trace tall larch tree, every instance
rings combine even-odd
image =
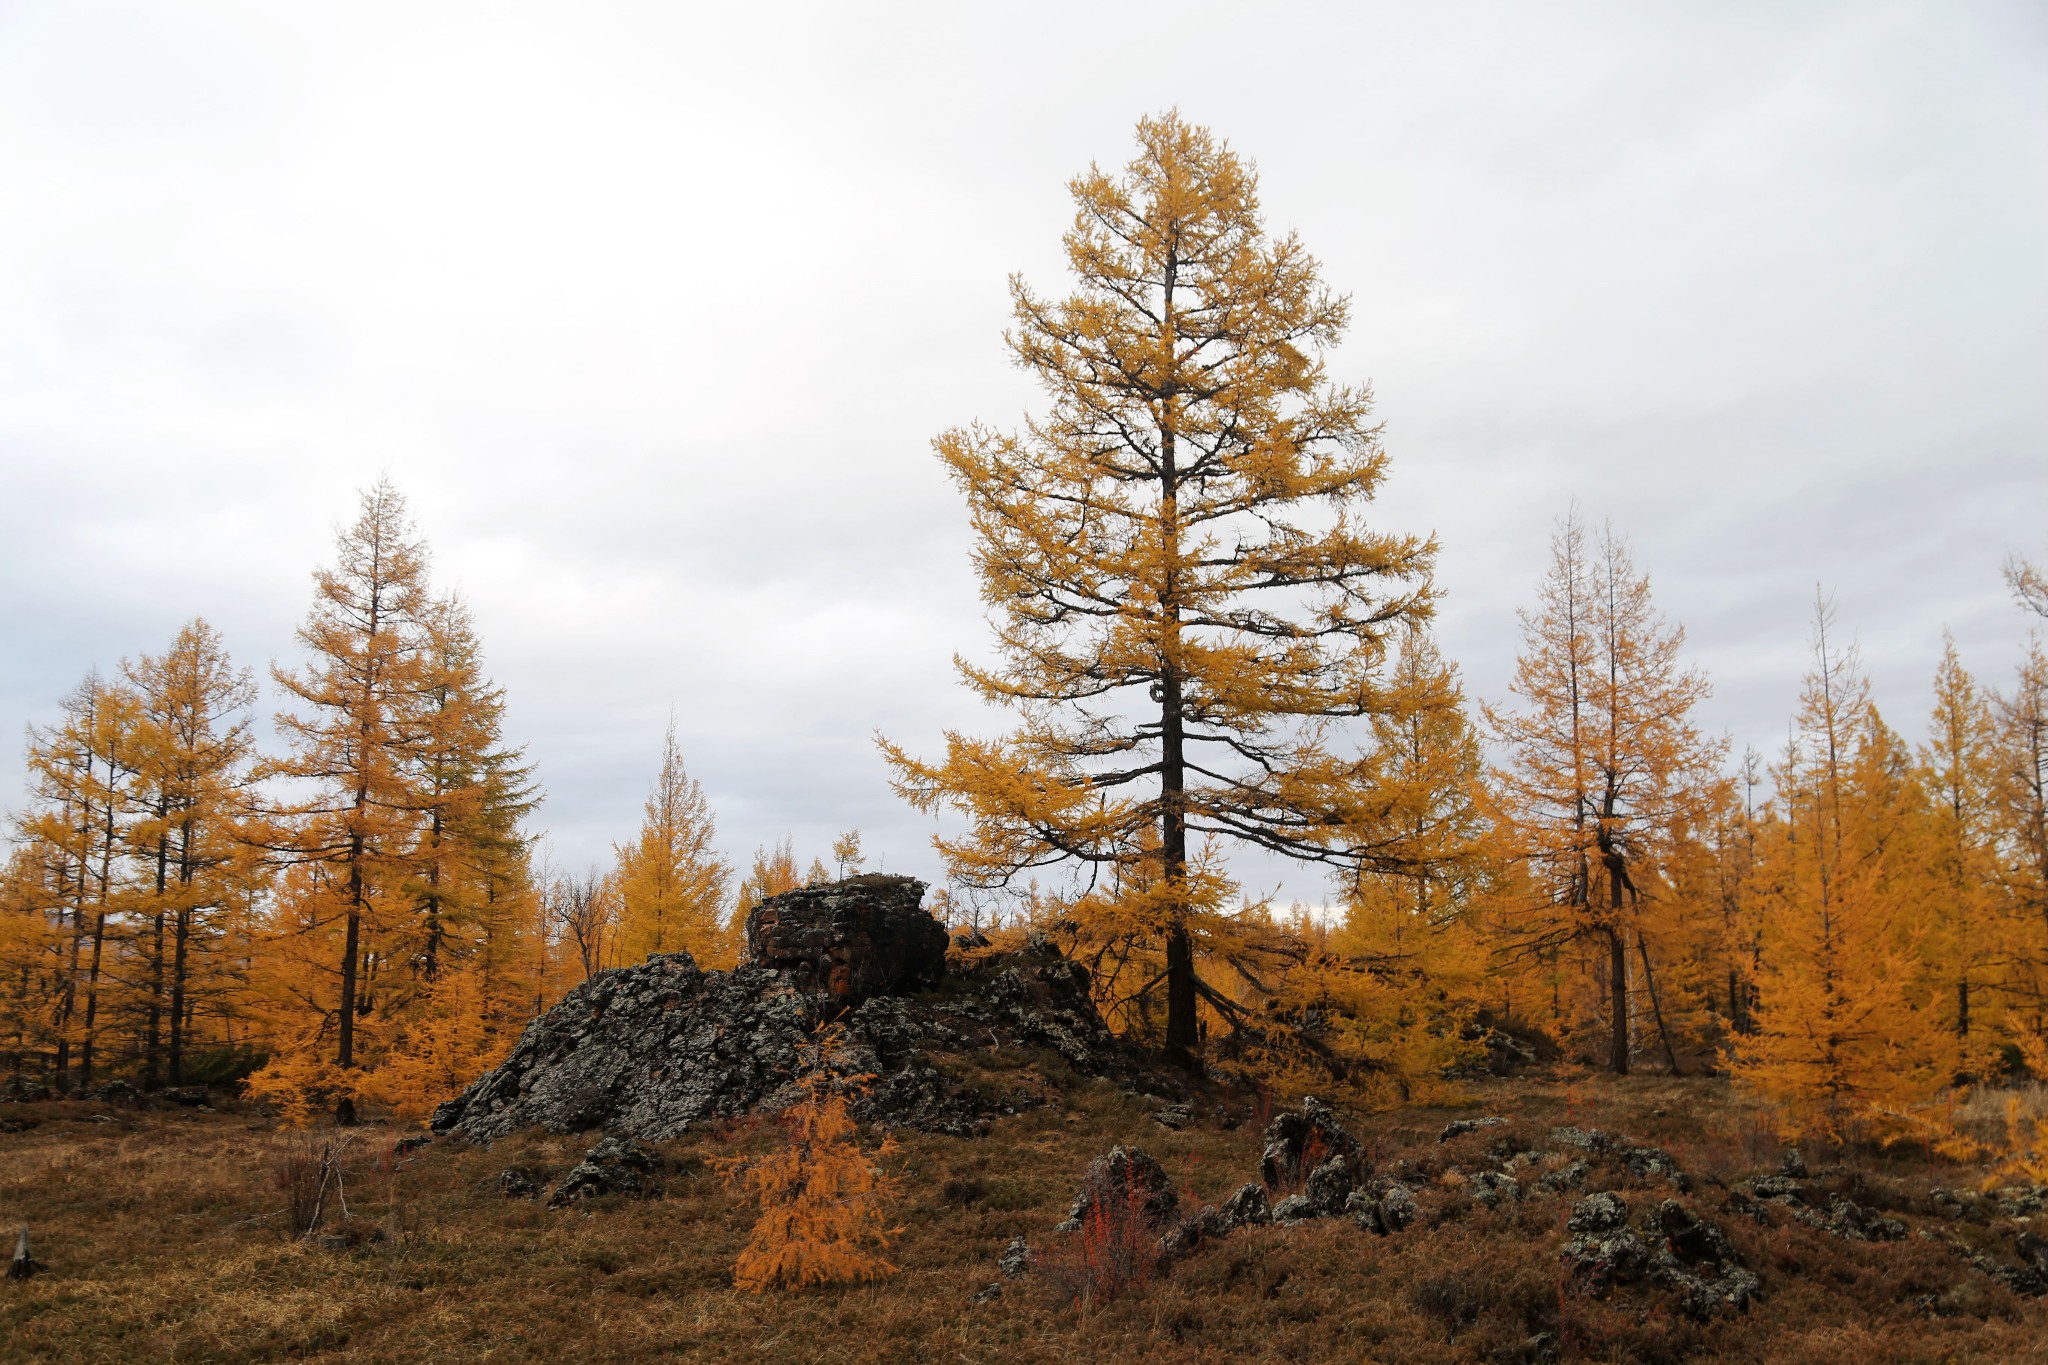
[[[106,1007],[114,996],[111,953],[128,900],[126,837],[133,815],[133,783],[138,757],[139,702],[132,690],[93,671],[60,704],[60,718],[54,726],[31,730],[27,754],[32,801],[17,830],[37,866],[31,883],[44,901],[38,912],[46,921],[48,1002],[47,1019],[57,1083],[82,1088],[91,1085],[107,1026]]]
[[[1904,1111],[1944,1081],[1939,1062],[1953,1055],[1929,1011],[1915,1000],[1911,882],[1912,821],[1925,804],[1907,750],[1877,715],[1855,650],[1837,639],[1831,604],[1816,601],[1813,666],[1807,677],[1794,733],[1776,776],[1778,810],[1763,832],[1767,890],[1756,1028],[1736,1041],[1736,1072],[1779,1106],[1784,1128],[1843,1141],[1882,1121],[1883,1110]]]
[[[2038,632],[2031,635],[2011,691],[1998,695],[1994,707],[1992,814],[2000,856],[2001,897],[2014,1003],[2020,1006],[2034,1035],[2048,1037],[2048,653]]]
[[[1350,311],[1297,238],[1264,230],[1253,167],[1208,131],[1170,113],[1138,123],[1138,153],[1119,177],[1093,167],[1069,184],[1076,212],[1063,241],[1074,292],[1049,300],[1013,276],[1010,354],[1046,391],[1051,406],[1012,434],[977,425],[945,432],[934,447],[968,502],[982,592],[996,635],[993,660],[957,663],[971,689],[1018,714],[1018,728],[1000,740],[948,733],[944,759],[928,763],[883,740],[898,792],[923,811],[956,810],[967,830],[935,841],[958,886],[1012,887],[1049,864],[1076,864],[1134,891],[1120,910],[1140,918],[1163,954],[1166,1046],[1184,1058],[1199,1048],[1197,938],[1229,929],[1204,880],[1190,875],[1192,846],[1211,837],[1338,868],[1359,860],[1345,837],[1380,774],[1346,724],[1386,707],[1377,675],[1394,631],[1430,612],[1433,540],[1371,530],[1361,515],[1387,471],[1367,389],[1330,383],[1321,353],[1341,337]]]
[[[1607,1064],[1619,1075],[1631,1068],[1631,949],[1643,963],[1645,988],[1655,991],[1645,912],[1650,868],[1669,847],[1675,826],[1700,824],[1709,805],[1718,746],[1701,736],[1690,715],[1709,688],[1703,675],[1680,665],[1684,629],[1665,621],[1652,602],[1648,577],[1636,570],[1625,543],[1609,529],[1592,541],[1574,510],[1559,525],[1536,609],[1522,613],[1523,644],[1511,686],[1516,704],[1486,710],[1507,762],[1494,772],[1495,826],[1501,855],[1528,873],[1522,900],[1505,905],[1499,918],[1511,956],[1542,960],[1589,941],[1601,950],[1596,970],[1606,1002]]]
[[[412,963],[417,980],[430,985],[449,961],[482,954],[487,974],[522,957],[537,922],[529,919],[538,891],[531,885],[528,841],[521,824],[539,804],[539,791],[522,752],[503,741],[504,693],[484,675],[481,645],[469,610],[458,597],[433,601],[426,614],[425,685],[421,694],[413,761],[422,821],[413,859]],[[522,991],[508,980],[484,993],[494,999]]]
[[[338,538],[336,564],[315,571],[315,604],[296,637],[311,657],[302,669],[272,668],[275,680],[298,706],[276,717],[288,752],[268,765],[268,775],[294,780],[311,794],[284,813],[280,845],[306,872],[296,881],[295,932],[327,938],[334,927],[331,1012],[337,1120],[355,1121],[350,1073],[357,1065],[357,1020],[369,1008],[364,978],[381,961],[364,950],[401,925],[423,805],[417,774],[424,700],[433,678],[429,631],[433,608],[427,581],[428,555],[398,491],[386,480],[362,494],[358,518]]]
[[[616,846],[619,907],[617,939],[622,962],[638,962],[651,953],[687,951],[704,966],[727,967],[738,957],[730,926],[730,867],[714,852],[715,818],[699,783],[687,775],[672,720],[665,734],[660,768],[644,805],[643,824],[632,842]]]
[[[1934,701],[1927,738],[1919,753],[1925,783],[1932,801],[1923,868],[1926,902],[1934,910],[1923,952],[1942,992],[1951,998],[1950,1022],[1956,1039],[1955,1074],[1983,1075],[1987,1049],[1999,1031],[1995,985],[1989,978],[2003,955],[1995,898],[1998,881],[1992,804],[1996,780],[1994,721],[1990,701],[1962,665],[1952,634],[1944,633],[1944,652],[1935,676]]]
[[[148,1089],[163,1079],[182,1085],[195,1013],[203,1000],[211,1012],[238,983],[225,955],[241,945],[227,921],[247,907],[256,868],[249,832],[256,690],[250,671],[235,667],[218,633],[202,619],[184,625],[165,652],[122,665],[140,707],[133,789],[140,814],[128,832],[129,854],[141,864],[135,901],[137,982],[144,1017],[142,1083]]]

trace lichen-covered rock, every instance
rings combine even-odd
[[[1658,1177],[1665,1179],[1683,1193],[1691,1189],[1691,1178],[1680,1169],[1674,1159],[1661,1149],[1649,1147],[1629,1148],[1621,1154],[1622,1164],[1631,1174],[1641,1178]]]
[[[1380,1230],[1389,1234],[1401,1232],[1413,1224],[1421,1211],[1412,1191],[1406,1185],[1392,1184],[1380,1197],[1376,1210]]]
[[[1590,1173],[1589,1164],[1582,1160],[1572,1160],[1564,1166],[1546,1173],[1538,1178],[1537,1183],[1540,1188],[1551,1193],[1559,1193],[1583,1187]]]
[[[1505,1124],[1507,1120],[1500,1116],[1488,1116],[1479,1118],[1455,1120],[1445,1125],[1439,1135],[1438,1142],[1443,1143],[1448,1142],[1459,1136],[1486,1128]]]
[[[1119,1145],[1090,1162],[1066,1220],[1056,1230],[1074,1232],[1093,1224],[1134,1222],[1141,1229],[1154,1232],[1174,1222],[1179,1200],[1163,1167],[1141,1148]]]
[[[1240,1187],[1217,1211],[1216,1223],[1219,1231],[1226,1232],[1241,1227],[1261,1225],[1271,1221],[1272,1216],[1265,1185],[1252,1181]]]
[[[1361,1145],[1345,1130],[1330,1107],[1313,1096],[1305,1098],[1300,1113],[1281,1113],[1270,1122],[1265,1133],[1260,1172],[1269,1190],[1294,1189],[1302,1185],[1315,1169],[1334,1158],[1340,1160],[1355,1179],[1365,1174]],[[1341,1207],[1342,1192],[1335,1199]]]
[[[746,919],[747,963],[783,970],[798,989],[843,1008],[878,995],[900,994],[936,979],[943,969],[948,940],[944,926],[920,907],[926,884],[914,878],[873,874],[783,893],[761,902]]]
[[[1342,1212],[1347,1198],[1354,1186],[1351,1160],[1343,1155],[1333,1155],[1319,1164],[1310,1172],[1302,1192],[1317,1216],[1330,1217]]]
[[[1285,1197],[1272,1206],[1272,1218],[1274,1222],[1284,1224],[1302,1221],[1317,1217],[1316,1207],[1305,1194],[1293,1194]]]
[[[811,974],[755,964],[725,972],[700,970],[688,954],[674,953],[596,975],[528,1027],[506,1060],[434,1113],[432,1131],[491,1142],[529,1124],[555,1132],[606,1131],[652,1141],[669,1140],[705,1123],[781,1108],[800,1094],[792,1084],[799,1046],[836,1006],[810,991]],[[861,1122],[965,1136],[979,1134],[991,1116],[1015,1108],[1016,1096],[986,1096],[945,1076],[932,1060],[1016,1046],[1054,1051],[1074,1072],[1134,1084],[1146,1074],[1138,1056],[1111,1036],[1092,1004],[1087,971],[1048,947],[994,955],[917,996],[871,996],[838,1016],[845,1040],[834,1066],[843,1077],[873,1076],[852,1107]]]
[[[1468,1190],[1472,1197],[1488,1208],[1497,1208],[1502,1204],[1519,1198],[1521,1193],[1519,1182],[1511,1176],[1492,1172],[1479,1172],[1472,1176],[1467,1185]]]
[[[1619,1195],[1612,1192],[1599,1192],[1584,1197],[1575,1203],[1567,1222],[1568,1229],[1575,1232],[1592,1233],[1605,1232],[1625,1226],[1628,1215],[1627,1202]]]
[[[1020,1234],[1008,1243],[998,1258],[998,1268],[1006,1278],[1019,1278],[1029,1273],[1033,1260],[1033,1254],[1026,1238]]]
[[[611,1194],[642,1198],[658,1195],[661,1191],[654,1179],[662,1165],[660,1155],[644,1145],[609,1135],[591,1149],[580,1163],[571,1169],[548,1199],[549,1208],[558,1208],[582,1199]]]
[[[492,1183],[498,1192],[508,1198],[537,1199],[544,1189],[544,1181],[538,1172],[523,1166],[513,1166],[502,1169]]]
[[[1650,1250],[1633,1229],[1624,1224],[1597,1231],[1588,1231],[1566,1243],[1559,1253],[1569,1276],[1583,1288],[1599,1292],[1641,1279],[1650,1266]]]
[[[1551,1130],[1549,1136],[1551,1142],[1557,1145],[1569,1146],[1597,1154],[1603,1154],[1613,1149],[1616,1143],[1612,1135],[1598,1129],[1583,1130],[1574,1126],[1561,1126]]]

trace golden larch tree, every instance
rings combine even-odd
[[[194,1013],[203,1002],[211,1014],[233,1008],[232,995],[244,985],[234,956],[246,946],[247,913],[261,874],[251,836],[255,684],[248,670],[235,667],[219,634],[201,618],[181,628],[166,652],[122,665],[139,707],[133,787],[139,814],[127,833],[131,856],[143,865],[133,903],[137,989],[144,1018],[142,1085],[183,1084]]]
[[[1832,606],[1823,600],[1816,603],[1814,664],[1806,679],[1794,735],[1775,774],[1777,810],[1761,831],[1760,859],[1767,873],[1755,1031],[1736,1039],[1735,1072],[1779,1106],[1784,1129],[1843,1142],[1924,1100],[1946,1080],[1940,1063],[1955,1054],[1936,1024],[1937,1012],[1916,1001],[1913,982],[1920,931],[1914,823],[1925,813],[1925,797],[1904,746],[1877,715],[1854,646],[1844,648],[1835,636]]]
[[[1941,993],[1951,996],[1950,1022],[1957,1042],[1953,1070],[1958,1075],[1984,1075],[1988,1049],[2000,1031],[1998,996],[1990,979],[2004,955],[1995,900],[1999,882],[1992,805],[1996,781],[1995,726],[1990,700],[1962,664],[1952,635],[1945,631],[1943,654],[1935,676],[1934,700],[1927,740],[1919,752],[1924,784],[1932,800],[1921,870],[1925,881],[1924,902],[1933,911],[1922,953]]]
[[[1076,212],[1063,241],[1074,292],[1049,300],[1013,276],[1010,355],[1043,386],[1051,405],[1014,434],[974,425],[941,434],[934,447],[968,502],[981,590],[996,636],[991,662],[956,661],[970,688],[1018,714],[1018,728],[999,740],[947,733],[945,757],[928,763],[883,740],[898,791],[922,811],[956,810],[967,829],[936,840],[956,885],[1008,888],[1048,864],[1080,864],[1146,891],[1129,905],[1164,953],[1165,1043],[1183,1057],[1198,1048],[1196,936],[1221,921],[1190,874],[1192,845],[1212,837],[1338,868],[1357,862],[1347,837],[1379,772],[1345,725],[1387,705],[1377,676],[1393,632],[1430,611],[1433,540],[1373,531],[1361,516],[1388,468],[1365,388],[1330,383],[1321,353],[1343,335],[1349,303],[1322,286],[1317,263],[1296,237],[1264,230],[1253,167],[1208,131],[1170,113],[1137,124],[1138,153],[1120,176],[1092,167],[1069,184]]]
[[[872,1154],[860,1149],[847,1091],[874,1078],[836,1074],[844,1038],[836,1026],[828,1026],[800,1049],[799,1098],[779,1115],[785,1140],[759,1157],[715,1159],[729,1182],[741,1187],[757,1201],[761,1211],[735,1267],[735,1286],[751,1291],[876,1280],[896,1272],[882,1254],[898,1230],[889,1228],[885,1211],[900,1182],[879,1165],[896,1150],[887,1139]]]
[[[731,868],[714,852],[715,817],[699,783],[686,773],[672,720],[665,734],[660,768],[644,805],[643,824],[632,842],[616,846],[619,907],[617,940],[621,961],[635,963],[652,953],[687,951],[705,967],[728,967],[737,956],[729,922]]]
[[[1624,541],[1608,529],[1594,542],[1573,510],[1559,523],[1536,610],[1522,612],[1523,644],[1511,686],[1517,704],[1486,709],[1507,761],[1493,772],[1494,825],[1500,855],[1528,871],[1526,898],[1506,903],[1499,917],[1511,954],[1548,960],[1570,947],[1593,942],[1604,960],[1594,964],[1605,997],[1607,1062],[1618,1075],[1630,1070],[1632,947],[1643,965],[1646,988],[1654,990],[1645,912],[1649,873],[1679,823],[1699,823],[1709,803],[1718,745],[1701,736],[1690,714],[1709,689],[1704,674],[1681,666],[1684,628],[1665,621],[1652,602],[1648,577],[1636,570]]]
[[[357,1020],[369,1008],[364,977],[390,961],[381,939],[402,930],[423,807],[416,762],[422,732],[421,711],[433,674],[428,630],[433,606],[427,579],[428,554],[396,488],[384,480],[362,495],[358,518],[338,537],[336,565],[315,571],[315,603],[297,638],[311,656],[302,670],[273,667],[273,677],[300,709],[280,712],[276,723],[289,749],[266,768],[267,775],[291,779],[306,796],[283,813],[275,840],[287,856],[306,867],[296,886],[303,896],[293,931],[325,937],[335,927],[332,1002],[324,1013],[332,1021],[337,1119],[351,1123],[356,1115],[349,1074],[357,1064]],[[378,942],[366,964],[366,935]]]

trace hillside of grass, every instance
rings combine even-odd
[[[898,1134],[895,1275],[860,1287],[754,1294],[732,1288],[732,1267],[753,1215],[707,1162],[776,1141],[772,1123],[746,1123],[659,1145],[661,1194],[640,1200],[611,1194],[561,1208],[502,1192],[500,1172],[521,1166],[552,1182],[579,1160],[595,1137],[524,1132],[487,1147],[442,1139],[401,1153],[393,1129],[368,1126],[347,1133],[340,1194],[312,1239],[289,1237],[278,1175],[287,1156],[326,1136],[284,1132],[257,1111],[223,1100],[212,1112],[65,1102],[0,1105],[0,1220],[28,1224],[43,1274],[0,1285],[0,1359],[220,1361],[627,1360],[1042,1361],[1123,1360],[1420,1361],[2048,1361],[2048,1306],[1988,1272],[2048,1218],[1975,1193],[1989,1173],[1919,1155],[1809,1155],[1803,1204],[1748,1198],[1747,1177],[1779,1172],[1785,1156],[1760,1118],[1725,1082],[1556,1074],[1472,1083],[1467,1106],[1344,1116],[1374,1166],[1418,1190],[1416,1222],[1384,1236],[1345,1216],[1231,1230],[1117,1295],[1092,1294],[1076,1236],[1055,1233],[1089,1161],[1121,1142],[1156,1156],[1189,1206],[1219,1203],[1258,1173],[1263,1115],[1293,1097],[1204,1099],[1178,1131],[1157,1121],[1163,1103],[1097,1082],[1039,1083],[1044,1102],[996,1122],[984,1139]],[[1595,1158],[1578,1182],[1541,1179],[1588,1155],[1559,1149],[1553,1132],[1612,1133],[1620,1150],[1657,1149],[1685,1174],[1687,1206],[1719,1226],[1759,1286],[1747,1309],[1689,1315],[1671,1292],[1647,1281],[1602,1287],[1576,1278],[1560,1255],[1576,1201],[1602,1187],[1620,1194],[1638,1218],[1676,1193],[1670,1175]],[[1897,1241],[1857,1241],[1824,1224],[1836,1198],[1901,1226]],[[1523,1193],[1488,1207],[1473,1177],[1513,1169]],[[1006,1278],[996,1258],[1019,1235],[1035,1256],[1028,1274]],[[1478,1116],[1503,1119],[1441,1141],[1446,1123]]]

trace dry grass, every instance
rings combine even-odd
[[[705,1162],[771,1140],[760,1127],[668,1144],[667,1196],[643,1203],[600,1199],[558,1212],[496,1192],[495,1174],[513,1164],[560,1176],[590,1142],[530,1133],[485,1149],[443,1142],[393,1161],[388,1135],[361,1134],[343,1172],[346,1229],[312,1241],[291,1239],[273,1170],[289,1139],[251,1114],[124,1113],[88,1105],[9,1106],[7,1116],[41,1120],[26,1132],[0,1134],[0,1228],[28,1221],[49,1274],[0,1288],[0,1359],[223,1361],[647,1360],[938,1361],[1538,1361],[2048,1361],[2048,1311],[1963,1268],[1952,1250],[1928,1241],[1858,1246],[1803,1227],[1726,1223],[1766,1295],[1746,1317],[1698,1326],[1649,1291],[1591,1300],[1561,1287],[1555,1251],[1566,1201],[1534,1199],[1489,1211],[1468,1200],[1448,1171],[1423,1205],[1442,1225],[1378,1239],[1343,1221],[1238,1232],[1127,1295],[1080,1309],[1043,1274],[1009,1284],[998,1302],[970,1303],[1013,1235],[1048,1251],[1084,1165],[1115,1141],[1134,1141],[1159,1158],[1193,1201],[1219,1201],[1257,1169],[1257,1128],[1165,1130],[1149,1120],[1149,1106],[1091,1084],[1001,1123],[985,1141],[908,1136],[895,1163],[909,1191],[897,1207],[899,1276],[859,1288],[758,1295],[733,1290],[731,1268],[752,1218]],[[1483,1112],[1506,1112],[1530,1136],[1558,1123],[1597,1124],[1667,1148],[1695,1172],[1728,1178],[1774,1161],[1779,1149],[1721,1082],[1583,1079],[1489,1084],[1474,1092]],[[1355,1124],[1380,1159],[1444,1167],[1487,1133],[1436,1144],[1445,1110],[1412,1110]],[[1968,1183],[1969,1173],[1902,1161],[1842,1175],[1868,1189]]]

